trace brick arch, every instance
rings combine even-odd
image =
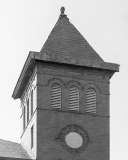
[[[95,90],[97,94],[98,91],[99,93],[99,88],[96,84],[92,83],[88,83],[90,84],[85,85],[85,90],[87,91],[88,88],[91,88]]]
[[[70,86],[75,86],[79,88],[77,89],[82,89],[82,86],[79,82],[72,80],[70,81],[66,84],[66,88],[69,89]]]
[[[55,83],[60,85],[62,87],[60,88],[65,88],[65,84],[64,83],[61,79],[57,78],[52,78],[54,79],[50,79],[48,82],[48,86],[51,87],[54,83],[55,85]]]

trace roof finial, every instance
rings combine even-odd
[[[61,10],[61,15],[60,13],[59,19],[61,19],[63,17],[69,20],[67,17],[68,16],[64,14],[66,13],[63,12],[65,12],[65,8],[63,7],[61,7],[60,12]]]
[[[64,6],[63,8],[62,6],[60,10],[62,15],[63,13],[64,15],[65,10]]]

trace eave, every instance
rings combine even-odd
[[[98,61],[87,59],[83,57],[76,57],[64,55],[57,55],[59,54],[55,55],[55,54],[44,53],[42,54],[37,54],[35,55],[35,59],[41,60],[43,61],[60,63],[79,66],[88,67],[95,68],[99,69],[112,71],[115,72],[119,72],[119,66],[118,64],[105,62]]]
[[[16,85],[13,92],[12,97],[15,99],[20,98],[23,90],[27,83],[27,81],[31,74],[33,69],[34,69],[35,65],[35,60],[34,55],[35,57],[35,52],[30,52],[27,58],[23,68],[20,75]]]
[[[14,90],[12,97],[15,99],[20,98],[22,93],[33,70],[36,64],[36,61],[41,61],[47,63],[51,62],[61,64],[66,64],[75,66],[84,67],[88,67],[93,69],[97,69],[111,71],[112,73],[117,72],[119,72],[119,65],[117,64],[105,62],[94,61],[87,59],[78,57],[74,57],[65,55],[58,55],[45,53],[33,52],[31,51],[28,56],[24,66],[21,73]]]

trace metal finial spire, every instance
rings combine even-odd
[[[62,8],[60,9],[61,13],[59,17],[60,20],[62,17],[67,19],[70,20],[66,17],[68,16],[64,14],[66,13],[63,12],[65,12],[65,8],[64,7],[60,7]]]
[[[63,8],[62,6],[60,10],[62,15],[63,13],[64,15],[65,10],[64,6]]]

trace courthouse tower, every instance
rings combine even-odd
[[[13,94],[13,98],[22,100],[21,101],[22,116],[21,114],[22,125],[21,144],[32,159],[45,160],[109,160],[109,107],[110,90],[109,92],[110,79],[114,73],[119,71],[119,65],[112,63],[104,62],[104,61],[68,19],[64,12],[64,7],[61,8],[61,13],[57,22],[40,52],[30,52],[25,63],[15,88]]]

